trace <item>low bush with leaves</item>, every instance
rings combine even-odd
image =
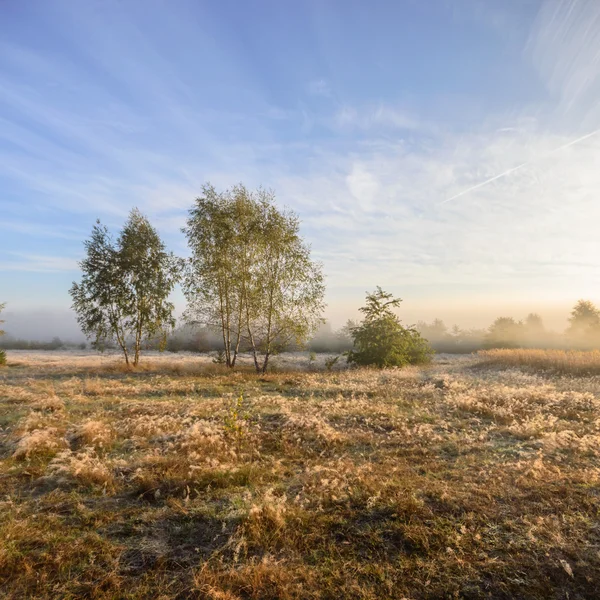
[[[391,367],[400,367],[417,364],[425,364],[431,360],[433,352],[427,340],[423,338],[417,330],[411,327],[404,327],[398,317],[392,312],[392,308],[398,307],[401,300],[377,287],[376,291],[366,296],[366,305],[359,310],[366,316],[360,325],[352,328],[351,333],[354,343],[354,349],[348,353],[348,362],[365,366],[376,366],[380,368]]]

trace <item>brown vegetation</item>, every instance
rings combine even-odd
[[[493,349],[478,352],[478,356],[484,359],[487,363],[507,367],[530,367],[537,370],[554,371],[558,373],[580,375],[600,374],[600,350],[581,351],[577,350],[535,349]]]
[[[22,355],[0,378],[0,596],[10,598],[207,598],[232,600],[250,598],[595,598],[600,584],[600,532],[597,525],[600,476],[600,378],[549,377],[491,366],[470,370],[471,360],[441,361],[425,369],[338,372],[222,373],[213,367],[191,369],[193,364],[148,362],[145,372],[119,372],[106,363],[37,363]]]

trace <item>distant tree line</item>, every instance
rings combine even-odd
[[[68,347],[71,348],[80,348],[83,344],[77,344],[65,342],[58,337],[54,337],[49,341],[41,341],[29,340],[17,338],[6,333],[4,336],[0,338],[0,348],[7,350],[55,350]],[[87,346],[84,342],[83,347]]]
[[[548,331],[538,313],[530,313],[522,322],[510,317],[499,317],[486,329],[464,329],[457,326],[449,328],[440,318],[429,322],[419,321],[414,327],[438,353],[469,353],[485,348],[515,348],[524,347],[593,349],[600,348],[600,311],[591,301],[579,300],[571,312],[568,328],[563,332]],[[187,352],[198,353],[222,350],[223,342],[219,329],[206,324],[184,322],[177,327],[167,332],[166,341],[161,336],[144,340],[143,348],[149,350],[166,350],[170,352]],[[282,351],[296,351],[304,348],[315,353],[345,353],[353,349],[352,330],[360,324],[354,320],[349,320],[340,329],[334,330],[330,322],[322,321],[314,333],[305,344],[298,344],[293,340],[281,347]],[[0,340],[0,349],[41,350],[54,350],[62,348],[84,349],[87,344],[69,342],[56,337],[49,341],[35,341],[16,338],[7,333]],[[114,341],[105,343],[104,349],[119,349]]]
[[[540,315],[532,312],[523,320],[517,320],[512,317],[499,317],[486,329],[461,329],[456,326],[449,330],[440,318],[428,323],[421,321],[417,323],[416,327],[438,352],[462,353],[475,351],[484,348],[534,348],[591,349],[600,348],[600,310],[589,300],[578,300],[570,314],[568,328],[563,332],[553,332],[546,328]]]

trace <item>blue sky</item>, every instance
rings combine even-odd
[[[600,145],[600,3],[585,1],[482,0],[269,2],[132,0],[112,1],[7,0],[0,7],[0,295],[11,311],[68,310],[70,282],[77,278],[83,243],[97,217],[116,230],[134,205],[150,216],[173,252],[186,254],[180,226],[203,181],[223,188],[238,182],[275,188],[279,202],[294,209],[302,218],[304,232],[328,276],[328,316],[338,323],[360,306],[365,291],[379,285],[403,297],[409,318],[431,318],[437,315],[466,324],[476,313],[487,319],[498,314],[532,310],[557,314],[582,296],[598,300]]]

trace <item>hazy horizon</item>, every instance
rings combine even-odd
[[[600,172],[600,3],[569,0],[440,0],[436,2],[313,2],[288,3],[118,2],[89,3],[64,0],[5,3],[0,7],[0,209],[0,303],[6,302],[6,332],[31,339],[77,336],[67,290],[79,276],[77,264],[96,217],[117,231],[132,206],[138,206],[156,226],[170,250],[184,257],[187,251],[180,229],[204,181],[223,189],[237,183],[274,188],[278,203],[297,212],[314,257],[323,263],[327,281],[327,318],[336,328],[357,315],[366,293],[378,285],[404,299],[400,314],[405,323],[441,318],[450,326],[486,328],[498,315],[522,319],[530,312],[540,313],[549,329],[564,330],[570,310],[580,297],[599,303],[600,275],[597,267]],[[180,291],[174,295],[178,313],[185,307]]]
[[[442,319],[449,328],[457,324],[461,329],[487,329],[497,317],[512,317],[516,320],[524,320],[529,313],[536,312],[542,317],[545,327],[549,330],[561,333],[567,328],[569,315],[572,305],[557,306],[550,310],[541,311],[527,304],[507,304],[496,311],[490,306],[481,307],[470,310],[457,304],[435,312],[435,307],[415,303],[405,298],[398,313],[405,325],[415,324],[419,321],[430,322],[436,318]],[[86,337],[80,332],[74,312],[64,308],[35,308],[20,310],[11,310],[8,306],[2,314],[5,321],[3,327],[9,336],[30,341],[48,341],[55,337],[60,337],[62,341],[71,342],[83,341]],[[344,312],[333,312],[328,308],[324,316],[335,331],[341,328],[348,319],[361,319],[361,314],[357,309]],[[177,306],[177,326],[182,325],[184,321],[181,317],[183,303]]]

